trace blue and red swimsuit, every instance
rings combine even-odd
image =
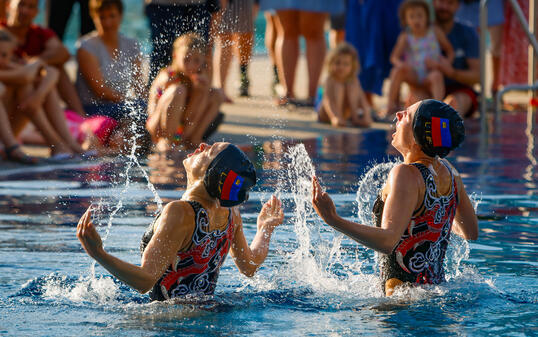
[[[450,236],[452,224],[458,203],[457,185],[451,170],[445,162],[441,160],[451,174],[452,187],[448,195],[439,195],[432,173],[425,165],[418,163],[410,164],[419,169],[425,182],[426,188],[423,203],[414,213],[403,235],[391,254],[381,254],[380,259],[381,278],[383,287],[388,279],[396,278],[402,281],[418,284],[437,284],[445,280],[443,263]],[[383,200],[378,196],[373,208],[376,224],[380,228],[384,204]]]
[[[152,300],[165,300],[190,294],[210,295],[214,293],[220,269],[229,250],[234,233],[234,225],[232,219],[231,210],[226,228],[222,230],[209,231],[209,218],[206,211],[198,202],[188,201],[195,213],[195,229],[192,238],[191,246],[185,252],[178,252],[175,263],[170,265],[154,286],[149,295]],[[142,253],[153,236],[153,222],[144,235],[141,242]]]

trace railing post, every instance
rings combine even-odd
[[[488,0],[480,0],[480,82],[481,88],[480,107],[480,111],[481,129],[482,135],[487,135],[488,131],[487,117],[486,106],[486,51],[487,25],[487,12]]]
[[[534,85],[536,78],[536,53],[535,46],[530,42],[528,50],[528,84],[530,87]],[[536,15],[536,9],[534,0],[529,0],[529,20],[528,22],[529,32],[531,36],[535,37]],[[534,104],[534,98],[536,97],[535,90],[529,90],[528,93],[529,102],[528,107],[528,113],[532,113],[535,109]]]

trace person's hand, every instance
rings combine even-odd
[[[91,221],[91,205],[80,219],[77,228],[77,237],[81,243],[88,255],[94,258],[103,251],[102,242],[101,238],[94,225]]]
[[[313,175],[312,180],[313,187],[312,194],[312,201],[314,209],[319,216],[327,223],[336,216],[336,208],[331,198],[328,193],[324,192],[321,186],[317,177]]]
[[[263,206],[258,216],[257,221],[257,226],[258,230],[267,230],[272,231],[276,227],[282,223],[284,218],[284,214],[281,205],[281,201],[273,195]]]
[[[441,56],[438,63],[438,69],[446,76],[450,78],[452,78],[454,74],[455,70],[452,65],[451,63],[446,57],[442,56]]]

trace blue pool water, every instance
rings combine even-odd
[[[229,258],[223,266],[216,293],[213,297],[172,303],[149,303],[146,296],[136,293],[115,280],[102,268],[94,265],[82,250],[75,236],[75,225],[83,211],[92,203],[102,211],[96,217],[108,252],[133,263],[139,263],[139,239],[161,204],[179,198],[184,188],[184,172],[165,158],[154,157],[140,166],[128,160],[102,161],[0,171],[0,335],[26,336],[33,335],[118,335],[123,336],[224,335],[284,336],[325,335],[536,335],[538,331],[538,198],[536,156],[536,130],[526,130],[525,114],[513,113],[505,116],[486,141],[479,136],[477,122],[467,122],[468,136],[466,143],[449,158],[460,172],[467,190],[477,204],[480,230],[479,240],[468,243],[453,236],[447,261],[448,282],[438,286],[426,286],[401,292],[390,298],[383,297],[377,283],[375,253],[327,228],[313,213],[309,203],[309,176],[315,170],[335,200],[339,213],[357,221],[369,221],[371,197],[379,186],[379,178],[393,164],[374,165],[398,160],[387,141],[389,137],[383,130],[369,130],[361,135],[340,135],[306,141],[303,145],[268,144],[250,154],[256,161],[262,181],[242,210],[246,236],[249,241],[254,237],[256,217],[262,203],[275,189],[285,203],[286,222],[275,231],[270,252],[265,264],[253,279],[241,276]]]

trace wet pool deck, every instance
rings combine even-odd
[[[236,62],[232,62],[227,83],[227,92],[234,102],[233,104],[224,104],[221,109],[225,115],[225,121],[219,128],[216,134],[211,137],[210,141],[228,141],[236,144],[249,145],[260,145],[267,141],[278,140],[302,140],[315,138],[330,134],[341,133],[361,133],[365,129],[348,127],[342,128],[336,128],[317,122],[317,114],[313,109],[301,108],[284,108],[275,106],[270,87],[273,79],[272,68],[267,57],[253,57],[249,71],[251,84],[250,89],[251,97],[247,98],[237,97],[239,84],[239,68]],[[307,74],[305,58],[301,57],[298,64],[295,87],[298,98],[305,97],[307,93]],[[48,149],[40,146],[24,146],[24,150],[31,155],[42,157],[48,157]],[[4,161],[0,161],[0,170],[16,168],[18,164]],[[378,107],[385,107],[384,97],[376,97],[374,103]],[[392,127],[388,124],[374,123],[372,128],[387,129]]]

